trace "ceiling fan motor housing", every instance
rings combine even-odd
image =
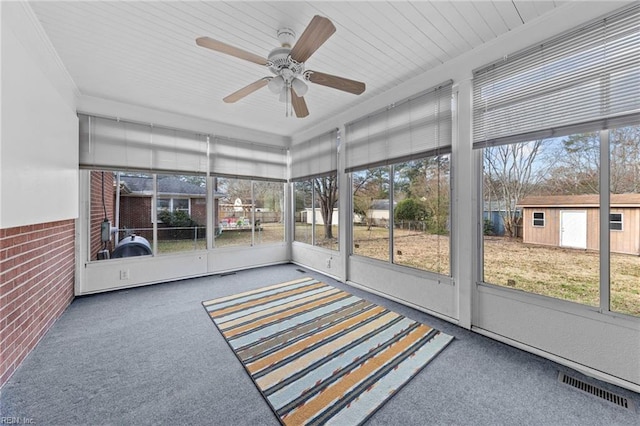
[[[300,63],[292,59],[290,55],[291,48],[283,47],[279,47],[274,49],[269,53],[267,66],[272,73],[276,75],[282,74],[284,70],[289,70],[294,77],[300,75],[304,70],[304,63]]]

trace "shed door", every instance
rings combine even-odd
[[[580,248],[587,249],[587,211],[560,211],[560,245],[565,247]]]

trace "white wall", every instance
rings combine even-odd
[[[81,295],[183,279],[281,263],[288,261],[286,245],[283,243],[249,247],[238,247],[208,251],[195,251],[169,255],[151,256],[146,256],[107,260],[96,262],[85,262],[81,279],[76,288],[76,294]]]
[[[29,7],[21,3],[2,2],[1,51],[1,73],[0,194],[0,228],[6,228],[76,218],[78,214],[78,123],[75,111],[76,89],[57,57]]]

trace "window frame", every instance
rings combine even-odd
[[[546,216],[544,211],[533,211],[532,214],[532,226],[538,228],[544,228],[546,225]],[[536,214],[540,214],[543,216],[540,218],[536,218]],[[541,219],[542,223],[543,224],[536,224],[536,221],[540,221]]]
[[[447,254],[448,266],[442,270],[446,270],[446,272],[442,272],[424,267],[418,267],[405,264],[397,261],[397,252],[394,246],[396,227],[394,215],[395,214],[396,198],[395,190],[396,182],[396,167],[408,161],[423,161],[448,156],[450,168],[453,161],[453,153],[448,150],[438,150],[428,152],[423,155],[414,157],[409,160],[398,159],[392,163],[384,166],[374,165],[366,166],[350,172],[352,174],[358,172],[369,170],[374,170],[383,167],[387,167],[388,180],[387,184],[389,194],[386,199],[389,201],[389,215],[387,227],[388,229],[388,258],[384,259],[372,257],[357,253],[356,251],[353,219],[354,211],[351,212],[352,215],[350,227],[351,254],[357,256],[381,262],[399,267],[420,271],[421,273],[432,274],[443,277],[452,277],[454,265],[453,246],[453,239],[456,231],[452,227],[453,223],[452,218],[454,208],[453,197],[452,172],[449,168],[447,187],[448,210],[446,222],[449,228],[446,236],[449,240],[449,249]],[[354,202],[353,178],[351,178],[350,202],[353,210]]]
[[[157,223],[164,223],[158,218],[158,214],[165,208],[158,206],[161,200],[169,200],[169,206],[166,211],[173,213],[173,212],[178,211],[186,211],[189,216],[191,216],[191,197],[162,197],[158,196],[156,199],[156,213]],[[174,200],[187,200],[188,204],[188,209],[176,209],[174,205]],[[153,213],[152,215],[152,222],[153,220]]]
[[[610,211],[609,216],[609,229],[610,231],[623,232],[624,230],[624,216],[623,212],[617,213],[611,213]],[[611,220],[613,215],[617,215],[621,216],[619,221],[615,220]],[[611,228],[615,223],[616,227],[619,223],[619,229],[615,228]]]

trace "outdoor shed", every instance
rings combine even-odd
[[[599,250],[599,194],[588,194],[586,195],[535,196],[523,198],[518,205],[523,210],[523,242],[528,243],[594,250]],[[612,252],[640,255],[640,194],[612,194],[610,204],[610,248]]]

